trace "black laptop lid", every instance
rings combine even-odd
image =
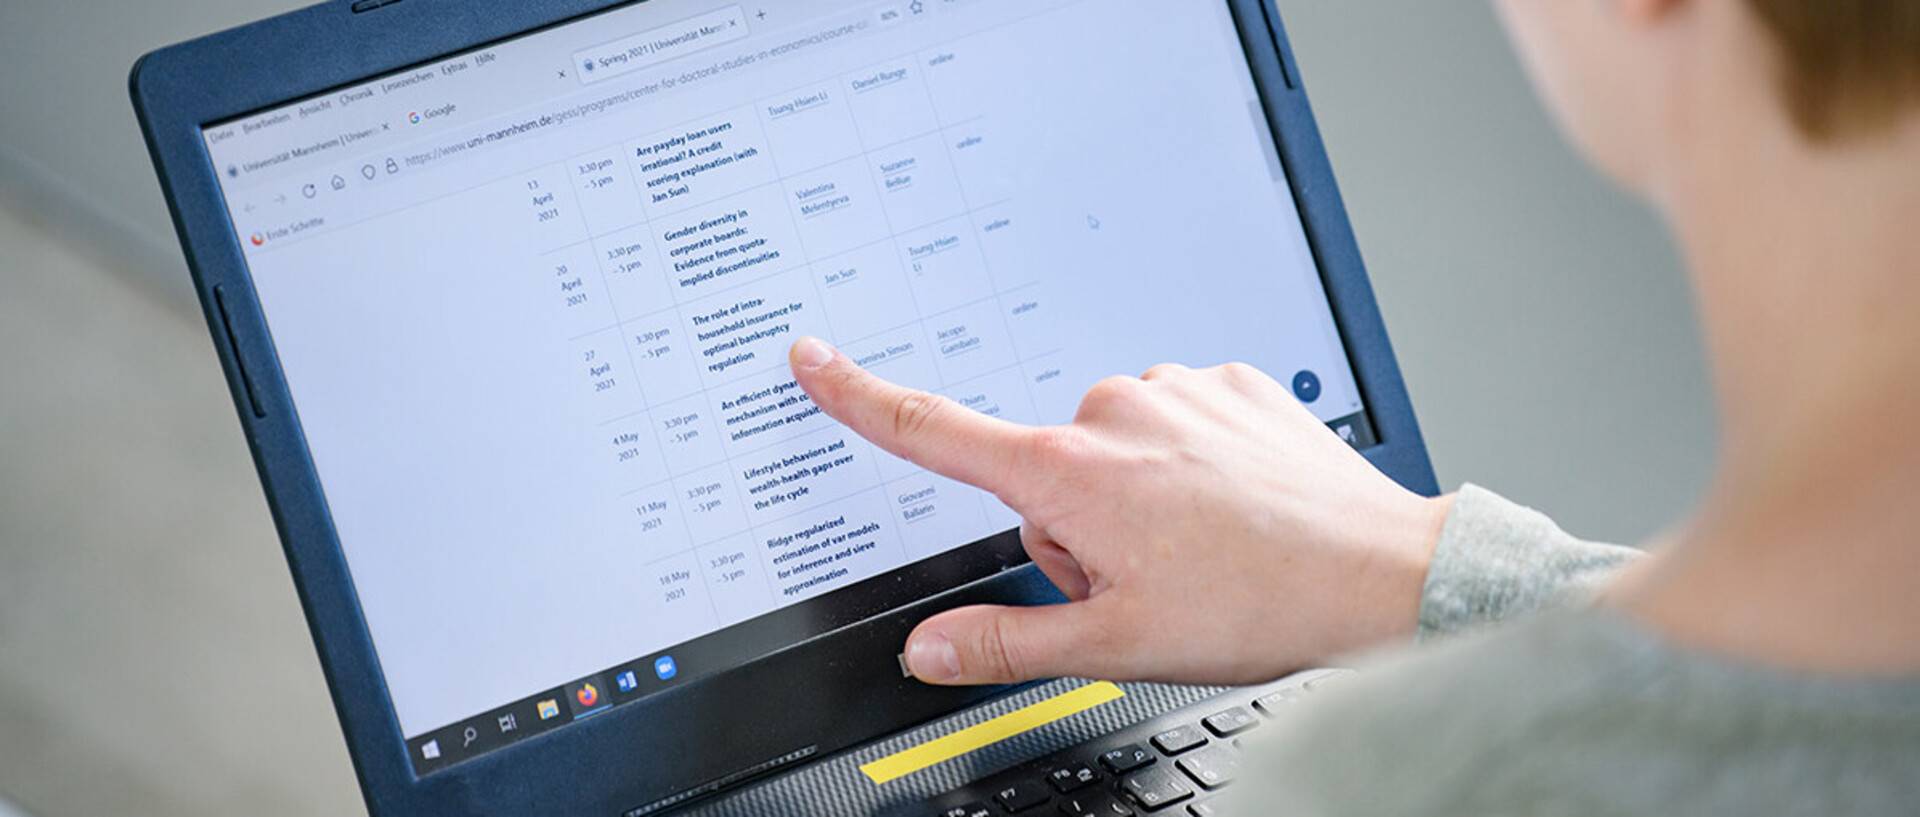
[[[136,75],[136,92],[374,808],[524,814],[529,807],[608,813],[661,800],[746,769],[830,752],[992,694],[991,690],[931,690],[901,677],[893,656],[914,621],[964,600],[1054,601],[1019,551],[1016,516],[992,497],[883,454],[818,413],[786,371],[786,346],[806,333],[829,338],[878,374],[1020,423],[1065,423],[1092,382],[1164,362],[1257,364],[1403,483],[1430,492],[1432,479],[1303,100],[1276,47],[1277,20],[1259,5],[1156,0],[936,0],[880,3],[659,0],[598,10],[562,5],[480,19],[495,4],[413,0],[386,9],[336,3],[154,56]],[[267,63],[218,59],[271,48],[290,61],[262,98],[194,83],[248,83]],[[301,36],[359,43],[352,60],[301,58]]]

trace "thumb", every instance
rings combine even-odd
[[[947,611],[922,622],[909,637],[905,653],[906,665],[915,678],[929,684],[950,685],[1004,684],[1060,676],[1086,677],[1096,673],[1095,661],[1107,651],[1087,648],[1099,639],[1099,619],[1087,613],[1088,601],[1036,607],[974,606]]]

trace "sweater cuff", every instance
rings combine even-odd
[[[1637,549],[1582,541],[1567,534],[1544,515],[1511,502],[1478,486],[1468,485],[1461,490],[1445,524],[1424,585],[1417,639],[1424,641],[1480,627],[1541,609],[1589,604],[1606,581],[1644,554]]]

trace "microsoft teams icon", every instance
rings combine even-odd
[[[670,656],[662,656],[655,660],[654,666],[657,676],[662,680],[669,680],[677,675],[677,667],[674,659]]]
[[[623,693],[631,693],[637,689],[637,679],[636,674],[632,671],[627,671],[617,675],[616,682],[618,690]]]

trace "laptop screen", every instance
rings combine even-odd
[[[1183,0],[892,0],[888,2],[653,0],[608,11],[209,127],[203,131],[416,772],[424,774],[740,665],[822,633],[991,574],[1018,561],[1017,516],[990,496],[881,453],[819,413],[789,375],[787,345],[806,333],[828,338],[877,374],[1019,423],[1067,423],[1087,386],[1168,360],[1199,366],[1244,359],[1270,373],[1356,446],[1373,434],[1227,6]]]

